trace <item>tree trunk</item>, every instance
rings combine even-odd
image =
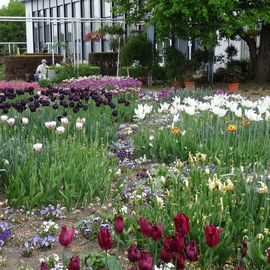
[[[256,58],[255,73],[255,81],[259,83],[263,83],[270,82],[270,24],[262,25],[262,29],[260,37],[260,44],[259,51]]]
[[[256,39],[247,35],[240,35],[242,39],[246,41],[249,48],[250,56],[250,58],[255,75],[255,81],[259,83],[265,83],[270,81],[270,24],[262,25],[262,29],[260,35],[260,46],[258,49],[256,43]]]

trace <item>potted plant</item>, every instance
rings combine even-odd
[[[193,60],[189,60],[184,64],[183,71],[184,85],[186,89],[195,89],[195,80],[197,71],[200,66],[200,65],[197,61]]]
[[[236,65],[228,65],[225,74],[225,81],[227,84],[228,91],[233,93],[238,92],[240,88],[240,84],[242,77],[242,72],[241,67],[240,67]]]

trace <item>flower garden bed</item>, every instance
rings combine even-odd
[[[270,264],[269,197],[270,97],[264,97],[252,101],[237,95],[228,95],[221,90],[216,94],[210,91],[175,91],[168,89],[157,92],[140,91],[140,83],[133,80],[97,77],[67,82],[59,87],[35,93],[26,88],[21,92],[4,91],[1,97],[0,140],[2,144],[0,162],[0,183],[4,188],[0,210],[0,246],[1,250],[0,265],[4,269],[63,269],[63,260],[68,270],[87,269],[137,269],[141,270],[180,269],[268,269]],[[45,259],[41,264],[39,258]]]

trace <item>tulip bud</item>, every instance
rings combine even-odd
[[[190,226],[189,219],[185,214],[181,213],[180,213],[174,217],[174,224],[177,232],[181,234],[181,236],[185,237],[188,233],[190,229]]]
[[[268,262],[270,265],[270,249],[269,247],[266,251],[267,255]]]
[[[59,237],[59,243],[66,248],[72,243],[74,235],[74,228],[72,228],[68,229],[66,226],[62,226],[62,227]]]
[[[142,270],[152,270],[152,257],[149,253],[145,252],[142,252],[142,255],[138,265],[139,265],[139,269]]]
[[[22,124],[26,125],[27,124],[29,123],[29,119],[24,117],[21,119]]]
[[[69,121],[68,118],[61,118],[61,122],[62,126],[64,126],[68,125]]]
[[[163,229],[161,224],[160,224],[156,226],[153,226],[152,235],[153,240],[156,241],[162,238]]]
[[[160,258],[163,262],[167,262],[166,263],[171,261],[172,257],[172,253],[171,250],[163,246],[160,250]]]
[[[139,260],[141,257],[141,252],[139,248],[138,248],[136,244],[132,244],[129,248],[128,253],[128,258],[130,262],[135,262],[139,261]]]
[[[222,228],[216,227],[215,226],[211,224],[211,225],[205,227],[204,230],[205,234],[205,238],[206,242],[209,247],[213,247],[219,244],[220,240],[220,235],[222,231]]]
[[[9,126],[13,126],[15,123],[15,119],[13,118],[8,118],[10,119],[6,120],[6,122]]]
[[[82,130],[83,128],[83,123],[79,122],[78,121],[75,125],[76,129],[78,130]]]
[[[42,149],[43,145],[41,143],[37,143],[33,145],[33,148],[34,152],[40,152]]]
[[[41,270],[49,270],[49,269],[48,265],[44,262],[41,262],[40,269]]]
[[[180,251],[177,255],[176,266],[176,270],[186,269],[185,268],[185,257],[182,251]]]
[[[68,270],[80,270],[80,257],[78,256],[74,257],[72,257],[68,266]]]
[[[246,257],[247,253],[247,244],[244,240],[242,243],[241,252],[241,254],[242,258]]]
[[[6,115],[2,115],[1,118],[2,121],[5,122],[8,120],[8,116]]]
[[[64,126],[60,126],[56,128],[56,132],[59,134],[63,134],[65,131],[65,130]]]
[[[198,259],[198,247],[196,242],[195,241],[191,241],[186,247],[185,250],[186,256],[189,261],[197,261]]]
[[[101,249],[106,250],[107,250],[111,249],[113,245],[113,241],[109,230],[108,228],[100,228],[100,230],[98,234],[98,242],[101,248]]]
[[[150,238],[152,235],[153,228],[152,226],[147,220],[147,219],[140,218],[139,221],[140,229],[141,233],[145,236],[143,237]]]
[[[123,232],[124,228],[123,217],[121,216],[115,216],[114,223],[115,221],[115,231],[120,234]]]

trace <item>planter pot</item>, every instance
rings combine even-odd
[[[229,83],[231,84],[227,84],[228,91],[232,93],[238,92],[240,87],[240,83]]]
[[[56,74],[54,69],[48,69],[47,76],[48,74],[48,79],[53,80],[55,79],[55,74]]]
[[[195,89],[195,82],[191,81],[184,81],[185,88],[188,89],[192,90]]]

